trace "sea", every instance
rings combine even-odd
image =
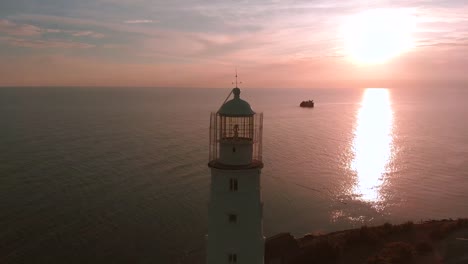
[[[210,177],[208,165],[209,123],[210,112],[218,111],[231,89],[167,88],[2,87],[0,91],[0,263],[182,263],[185,257],[205,251]],[[261,189],[264,205],[263,223],[265,237],[288,231],[298,238],[309,233],[324,233],[367,225],[452,218],[468,217],[468,88],[445,87],[273,89],[241,88],[241,98],[246,99],[257,113],[263,112],[263,168],[261,176]],[[299,102],[310,99],[315,101],[315,108],[299,108]]]

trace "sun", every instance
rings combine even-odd
[[[412,35],[415,27],[414,18],[407,12],[395,9],[375,9],[362,12],[349,17],[344,23],[342,30],[346,55],[351,58],[354,62],[365,64],[372,64],[383,63],[395,57],[412,48],[413,44],[413,39]]]

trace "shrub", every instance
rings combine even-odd
[[[348,245],[359,244],[374,245],[377,243],[381,242],[382,237],[385,233],[380,230],[383,228],[377,227],[368,227],[364,225],[359,229],[351,230],[346,233],[343,238],[344,242],[344,244]]]
[[[341,252],[340,248],[333,244],[327,239],[323,239],[319,241],[318,241],[314,248],[315,253],[315,257],[314,259],[320,263],[332,263],[336,261],[341,254]]]
[[[438,226],[433,230],[430,233],[431,240],[432,239],[437,240],[445,238],[447,235],[456,230],[461,227],[458,221],[457,222],[453,222],[443,223]]]
[[[410,244],[402,242],[394,242],[388,244],[375,256],[369,258],[367,262],[369,264],[409,264],[413,262],[413,248]]]
[[[414,228],[414,223],[411,221],[409,221],[401,225],[401,230],[405,232],[410,231],[412,231]]]
[[[370,228],[366,226],[362,226],[359,231],[359,239],[361,243],[373,244],[379,240],[379,237],[376,231],[376,228]]]
[[[393,225],[387,222],[383,225],[384,229],[388,229],[386,230],[391,229],[393,228]]]
[[[439,240],[444,238],[444,235],[440,229],[441,228],[438,228],[433,230],[429,233],[429,237],[434,240]]]
[[[457,219],[457,226],[460,228],[468,227],[468,219],[463,219],[459,218],[461,219]]]
[[[383,231],[383,234],[387,235],[389,234],[393,234],[394,232],[395,227],[391,224],[387,222],[388,223],[386,223],[382,226],[381,231]]]
[[[416,246],[416,251],[417,251],[419,255],[425,255],[430,253],[434,251],[434,249],[432,245],[429,242],[425,241],[420,241]]]

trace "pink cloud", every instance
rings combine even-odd
[[[46,29],[45,32],[48,33],[61,33],[62,31],[63,30],[55,29]]]
[[[72,33],[73,36],[82,37],[102,38],[104,37],[104,34],[99,33],[91,31],[67,31],[71,33]]]
[[[8,20],[4,19],[0,20],[0,32],[5,33],[9,35],[20,36],[34,36],[39,35],[42,33],[42,29],[36,26],[27,24],[18,24]]]
[[[21,38],[11,37],[1,37],[0,40],[5,42],[13,46],[19,47],[36,48],[40,49],[45,48],[66,48],[64,49],[74,48],[85,49],[94,47],[94,45],[78,42],[65,41],[57,40],[41,40],[33,39],[35,40]]]
[[[158,21],[145,19],[141,19],[139,20],[128,20],[124,21],[124,23],[131,24],[142,24],[151,23],[155,23]]]
[[[88,30],[68,30],[48,28],[43,28],[29,24],[22,24],[13,22],[9,20],[2,19],[0,22],[0,32],[6,33],[7,35],[14,36],[28,37],[39,36],[45,34],[50,34],[63,33],[78,37],[104,38],[104,34]]]

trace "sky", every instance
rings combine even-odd
[[[334,0],[328,1],[248,0],[48,0],[0,0],[0,86],[89,86],[214,87],[222,88],[231,87],[236,66],[244,86],[257,88],[280,87],[296,87],[301,88],[351,86],[382,87],[439,84],[468,84],[468,1],[458,0],[446,1],[430,0],[390,1]],[[361,63],[348,54],[344,30],[352,17],[368,10],[391,10],[407,14],[413,21],[411,27],[412,47],[386,61],[372,64]],[[395,25],[402,19],[395,17]]]

